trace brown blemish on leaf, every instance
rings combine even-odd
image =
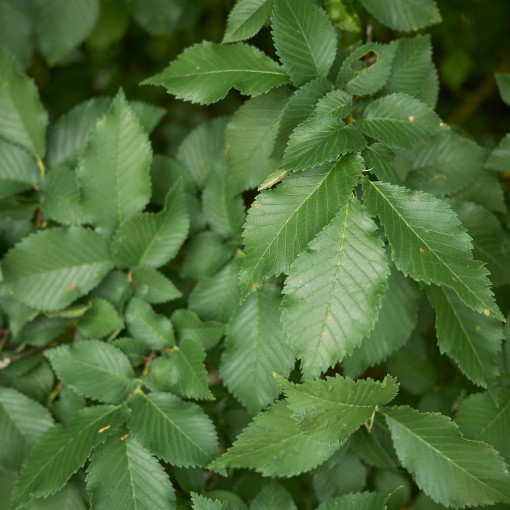
[[[184,75],[186,78],[190,77],[190,74],[186,74]]]
[[[253,201],[253,205],[252,203],[253,208],[259,208],[261,204],[259,203],[261,202],[256,201],[254,203]]]
[[[408,118],[410,122],[414,122],[415,118],[413,115],[410,115]]]
[[[442,179],[446,180],[447,179],[446,175],[442,174],[438,174],[433,177],[427,180],[429,181],[426,182],[431,183],[438,179]]]
[[[329,337],[329,332],[327,330],[323,330],[321,333],[321,337],[325,338]]]
[[[122,441],[123,441],[129,437],[130,435],[129,433],[124,435],[119,439]]]
[[[426,250],[422,248],[419,248],[420,253],[422,253],[422,254],[426,252]]]
[[[256,291],[258,289],[258,285],[257,283],[253,283],[252,287],[252,291]]]
[[[98,433],[101,433],[109,429],[110,427],[110,425],[106,425],[108,426],[103,427],[98,430]]]
[[[73,291],[74,290],[76,289],[76,285],[75,283],[71,283],[69,286],[69,290]]]
[[[446,123],[442,122],[440,122],[439,125],[441,127],[445,127],[446,125]]]
[[[225,156],[227,156],[230,150],[231,146],[229,143],[226,146],[225,152]]]
[[[158,236],[157,239],[159,241],[163,240],[162,239],[162,236]]]
[[[490,314],[490,310],[487,308],[486,307],[483,311],[483,313],[485,316],[489,316]]]
[[[328,314],[326,317],[326,321],[329,322],[333,319],[332,318],[331,314]]]

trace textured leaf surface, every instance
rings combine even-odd
[[[45,352],[45,356],[47,357],[60,380],[69,386],[78,393],[106,403],[121,403],[135,387],[134,372],[128,359],[119,349],[109,344],[95,340],[79,341],[72,345],[63,345]]]
[[[491,169],[505,172],[509,170],[510,164],[509,162],[510,158],[510,133],[503,138],[498,146],[491,153],[484,166]]]
[[[275,481],[271,481],[266,485],[262,489],[253,500],[250,509],[253,510],[266,510],[272,508],[282,510],[296,510],[296,506],[289,492],[282,485]]]
[[[231,88],[235,88],[245,95],[256,96],[288,82],[288,77],[279,65],[255,47],[242,43],[237,43],[230,45],[220,45],[205,41],[187,49],[161,73],[144,81],[143,84],[160,85],[166,87],[169,93],[174,94],[177,98],[201,104],[210,104],[223,99]]]
[[[272,376],[273,371],[287,377],[294,364],[294,357],[283,331],[280,321],[280,296],[276,288],[265,285],[262,289],[249,296],[236,311],[229,322],[226,332],[226,342],[219,368],[221,377],[229,389],[247,408],[252,415],[273,401],[278,395],[280,391]]]
[[[500,95],[502,99],[506,104],[510,106],[510,73],[495,73],[495,77]]]
[[[169,479],[163,468],[153,456],[133,437],[121,439],[119,435],[113,435],[109,440],[95,450],[87,470],[87,489],[91,497],[91,505],[98,510],[153,510],[159,508],[170,510],[175,510],[175,495]]]
[[[335,30],[324,11],[315,6],[308,0],[274,0],[273,14],[271,19],[273,38],[277,53],[281,60],[285,69],[296,86],[302,85],[308,81],[318,77],[326,77],[332,65],[336,55],[337,38]]]
[[[197,405],[183,401],[168,393],[152,393],[148,395],[138,393],[129,399],[129,405],[133,411],[129,425],[135,437],[154,454],[173,465],[189,467],[207,465],[218,453],[217,437],[213,424],[204,412]]]
[[[446,204],[426,193],[409,191],[405,188],[378,182],[372,182],[366,179],[364,183],[364,195],[365,203],[371,213],[378,215],[384,227],[392,249],[392,256],[398,269],[418,280],[439,285],[445,285],[453,289],[465,303],[476,311],[493,313],[497,319],[503,318],[493,298],[486,270],[481,262],[473,260],[471,254],[471,241],[455,214]]]
[[[136,266],[131,272],[133,283],[136,287],[135,292],[136,297],[153,304],[161,303],[175,299],[183,295],[173,283],[157,270],[146,266]]]
[[[250,38],[257,34],[264,24],[271,13],[273,0],[238,0],[230,12],[222,42],[227,43],[242,41]]]
[[[282,320],[290,343],[302,360],[302,371],[306,378],[318,375],[353,351],[374,326],[380,305],[387,286],[386,280],[389,273],[386,255],[375,224],[364,212],[358,200],[352,197],[347,205],[338,213],[332,221],[310,244],[307,250],[300,255],[292,266],[285,284]]]
[[[85,408],[65,429],[62,425],[58,424],[51,428],[40,438],[22,469],[12,496],[12,508],[16,510],[24,508],[27,504],[31,495],[38,497],[45,497],[55,493],[63,487],[71,476],[84,464],[92,448],[100,444],[126,420],[129,412],[128,408],[124,405],[115,407],[111,406],[97,406]]]
[[[319,506],[317,510],[386,510],[387,506],[386,505],[387,496],[383,494],[379,494],[374,492],[363,492],[361,493],[352,493],[328,500],[322,503]]]
[[[0,4],[0,46],[6,47],[19,61],[22,68],[26,68],[32,55],[34,43],[32,36],[32,26],[30,18],[23,5],[18,3],[4,0]]]
[[[391,163],[395,155],[391,149],[380,143],[374,143],[362,151],[362,156],[365,162],[367,168],[375,174],[379,180],[393,184],[401,184],[402,180],[395,171]]]
[[[108,246],[103,237],[93,231],[79,228],[67,230],[55,229],[40,231],[27,237],[5,256],[2,266],[4,279],[3,283],[14,298],[39,310],[50,311],[64,308],[96,286],[113,265],[111,261]]]
[[[100,298],[95,298],[90,301],[91,307],[78,322],[78,331],[82,334],[89,338],[103,338],[115,331],[123,329],[124,324],[122,319],[115,307],[111,303],[104,299]]]
[[[463,438],[456,425],[446,417],[436,413],[421,413],[406,406],[383,409],[398,457],[404,467],[411,472],[418,486],[435,501],[447,506],[457,507],[488,505],[498,502],[510,503],[510,476],[503,460],[492,447],[484,443],[472,441]],[[436,483],[439,478],[442,483]]]
[[[177,337],[180,341],[184,339],[190,339],[195,341],[202,345],[204,349],[208,349],[216,345],[225,332],[225,325],[216,321],[202,322],[196,314],[189,310],[177,310],[172,316],[172,322],[175,327]]]
[[[191,495],[192,496],[193,510],[239,510],[239,508],[235,506],[228,501],[216,499],[212,499],[208,497],[200,495],[196,493],[192,492]]]
[[[299,428],[307,437],[316,441],[333,445],[340,445],[365,422],[369,421],[377,406],[382,406],[394,399],[398,390],[398,384],[395,378],[387,377],[381,382],[370,379],[356,381],[338,375],[334,378],[330,377],[325,380],[318,379],[300,384],[294,384],[278,376],[277,380],[287,396],[287,406],[291,410]]]
[[[35,186],[39,181],[39,170],[35,160],[29,153],[12,143],[5,141],[0,138],[0,152],[3,156],[0,160],[0,199],[13,195],[19,192],[28,190]]]
[[[312,469],[323,462],[334,453],[335,447],[315,442],[306,437],[299,429],[284,401],[278,401],[267,410],[257,415],[254,419],[243,431],[230,449],[210,465],[210,469],[223,469],[227,467],[254,469],[265,476],[291,477]]]
[[[308,243],[333,217],[347,202],[349,196],[363,169],[363,163],[360,157],[355,154],[341,158],[338,162],[329,164],[300,173],[288,175],[276,189],[264,191],[258,195],[248,214],[243,236],[245,243],[246,257],[240,275],[241,292],[244,296],[251,290],[254,284],[260,285],[264,278],[286,272],[297,255],[305,248]]]

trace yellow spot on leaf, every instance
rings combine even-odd
[[[127,434],[123,435],[120,439],[122,441],[123,441],[129,437],[130,435],[131,434]]]
[[[8,87],[9,85],[9,83],[6,79],[3,83],[4,87]]]
[[[158,236],[157,239],[159,241],[163,240],[162,239],[162,236]]]
[[[71,283],[69,286],[69,290],[71,290],[71,291],[76,289],[76,285],[75,283]]]
[[[483,311],[483,313],[485,316],[489,316],[490,314],[490,310],[487,308],[486,307]]]
[[[321,333],[321,337],[326,338],[329,336],[329,332],[327,330],[323,330]]]
[[[408,118],[410,122],[414,122],[415,118],[413,115],[410,115]]]
[[[190,74],[186,74],[184,75],[186,78],[190,77]]]
[[[426,250],[422,248],[419,248],[421,254],[422,252],[422,254],[427,252],[426,251]]]
[[[230,150],[231,146],[229,143],[228,143],[225,150],[225,155],[227,156]]]
[[[98,433],[101,433],[109,429],[110,427],[110,425],[106,425],[108,426],[103,427],[100,429],[99,429]]]
[[[200,70],[200,66],[196,66],[196,69],[197,71]]]
[[[329,322],[333,319],[332,318],[331,314],[328,314],[326,318],[326,321]]]
[[[438,179],[442,179],[446,180],[447,179],[446,175],[442,174],[438,174],[432,177],[433,178],[428,179],[428,183],[431,183]]]
[[[446,125],[446,123],[442,122],[440,122],[439,125],[441,127],[445,127]]]
[[[253,283],[252,287],[252,291],[256,291],[258,287],[258,284],[257,283]]]
[[[259,208],[261,204],[259,203],[261,202],[256,201],[254,203],[253,201],[253,205],[252,203],[253,208]]]

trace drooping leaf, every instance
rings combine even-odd
[[[12,496],[12,506],[13,510],[19,510],[27,505],[31,496],[45,497],[53,494],[62,488],[68,480],[85,462],[92,448],[100,444],[121,425],[125,422],[129,414],[129,410],[126,405],[116,407],[110,406],[99,406],[89,407],[81,411],[77,417],[71,421],[67,427],[58,424],[47,430],[40,438],[22,469]]]
[[[91,300],[91,308],[79,319],[77,328],[79,332],[89,338],[103,338],[115,331],[119,331],[123,329],[124,325],[123,320],[113,305],[107,300],[100,298],[95,298]]]
[[[504,319],[494,301],[486,271],[481,262],[473,260],[471,253],[472,248],[471,241],[457,217],[447,205],[430,194],[365,179],[363,183],[365,204],[372,215],[378,214],[392,248],[392,257],[398,269],[417,280],[438,285],[444,285],[452,288],[465,303],[476,311],[493,314],[497,319]]]
[[[136,385],[134,378],[134,372],[128,359],[120,350],[109,344],[95,340],[87,340],[71,345],[63,345],[45,352],[45,355],[50,362],[58,377],[75,391],[80,394],[102,402],[118,404],[125,400],[128,394],[135,389]]]
[[[296,510],[296,506],[290,494],[284,486],[274,480],[265,485],[253,500],[249,510],[265,510],[272,508],[282,510]]]
[[[227,24],[223,38],[222,43],[229,43],[241,41],[248,39],[257,34],[264,24],[271,13],[272,9],[273,0],[238,0],[228,15]]]
[[[107,243],[103,237],[93,231],[82,228],[66,230],[56,228],[40,231],[27,237],[5,256],[2,265],[4,279],[2,283],[6,287],[13,298],[39,310],[52,311],[64,308],[96,286],[113,265],[111,260]]]
[[[325,229],[311,242],[307,250],[300,255],[292,266],[285,284],[282,320],[290,343],[301,359],[303,375],[308,378],[318,375],[353,351],[374,326],[387,285],[386,281],[389,271],[386,254],[381,241],[377,235],[375,223],[366,215],[357,199],[352,198]]]
[[[288,82],[288,77],[279,65],[255,47],[242,43],[236,43],[229,45],[220,45],[205,41],[188,48],[162,72],[144,81],[143,84],[162,85],[179,99],[187,100],[195,103],[210,104],[223,99],[231,88],[236,88],[241,94],[254,96],[259,95]]]
[[[288,175],[276,189],[263,191],[257,197],[249,211],[243,236],[245,244],[246,257],[240,273],[240,285],[242,295],[246,295],[256,286],[261,284],[264,278],[286,272],[296,257],[317,234],[347,202],[352,189],[359,177],[363,168],[363,163],[359,155],[350,155],[341,158],[338,162],[328,164],[302,172]]]
[[[13,143],[5,141],[0,138],[0,152],[3,156],[0,160],[0,200],[14,194],[31,189],[39,182],[39,171],[35,159],[26,151]]]
[[[189,310],[176,310],[173,314],[171,318],[176,330],[176,335],[179,341],[186,339],[190,339],[196,341],[206,350],[211,348],[216,345],[223,335],[225,330],[225,325],[216,321],[202,322],[196,314]]]
[[[168,301],[178,298],[183,295],[168,278],[155,269],[147,266],[138,266],[132,269],[131,274],[132,281],[135,286],[135,296],[149,303],[154,304],[162,303]]]
[[[225,346],[219,368],[221,377],[228,388],[247,408],[252,415],[272,402],[278,395],[280,391],[272,376],[273,371],[287,377],[294,365],[294,357],[283,331],[280,320],[280,293],[276,288],[266,285],[262,289],[250,295],[235,312],[227,326]]]
[[[498,502],[510,503],[510,476],[506,464],[493,448],[484,443],[465,439],[460,433],[457,425],[438,413],[421,413],[406,406],[383,408],[383,413],[391,433],[396,452],[403,466],[410,471],[418,486],[435,501],[447,506],[458,507],[488,505]]]
[[[113,435],[102,445],[95,450],[87,470],[87,489],[91,497],[91,505],[98,510],[152,510],[158,508],[175,509],[175,496],[173,488],[169,479],[163,468],[153,456],[133,437],[122,438],[118,435]]]
[[[200,407],[195,404],[183,401],[169,393],[152,393],[148,395],[137,393],[127,401],[133,412],[129,424],[131,430],[135,438],[155,455],[172,465],[188,467],[197,466],[206,466],[218,453],[218,447],[216,433],[213,424]]]
[[[506,104],[510,106],[510,73],[495,73],[495,77],[499,92],[502,99]]]
[[[337,37],[335,30],[324,11],[314,5],[308,0],[274,0],[274,7],[271,21],[274,44],[285,69],[296,86],[300,86],[309,81],[318,77],[326,77],[334,61],[336,55]]]
[[[317,510],[386,510],[387,506],[386,505],[387,495],[374,492],[363,492],[359,493],[352,493],[331,499],[320,504]]]

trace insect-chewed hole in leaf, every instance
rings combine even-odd
[[[356,72],[361,72],[371,67],[377,63],[379,56],[376,52],[370,50],[358,59],[350,63],[349,67],[351,71]]]

